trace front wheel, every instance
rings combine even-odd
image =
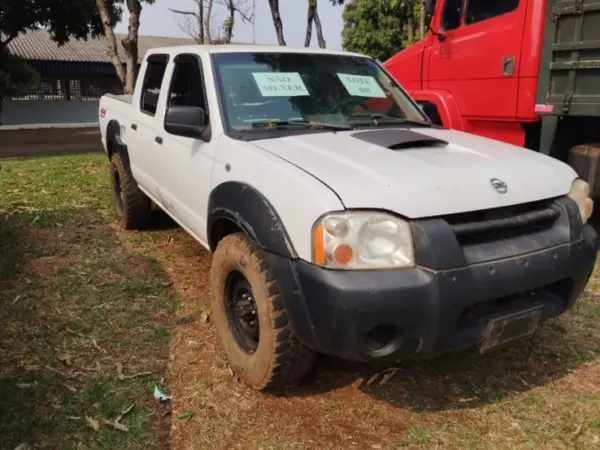
[[[245,382],[257,390],[261,390],[278,387],[296,381],[306,374],[314,362],[314,353],[297,340],[293,333],[276,281],[262,249],[244,233],[237,233],[225,237],[219,243],[214,255],[211,270],[211,303],[213,318],[221,346],[233,371]]]

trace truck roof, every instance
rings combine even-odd
[[[221,45],[202,45],[174,46],[157,48],[153,48],[148,51],[148,55],[156,53],[167,54],[186,52],[194,53],[199,52],[207,52],[212,54],[223,53],[268,53],[272,52],[281,53],[323,54],[357,56],[368,58],[368,56],[357,53],[340,50],[333,50],[316,48],[294,47],[271,45],[237,44],[223,44]]]

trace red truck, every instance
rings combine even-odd
[[[427,37],[395,55],[383,64],[420,105],[433,122],[446,127],[495,139],[548,154],[569,163],[590,186],[593,198],[600,198],[600,47],[600,0],[427,0],[426,8],[433,16]]]

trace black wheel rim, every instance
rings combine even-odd
[[[122,216],[123,208],[123,201],[122,194],[123,196],[120,176],[117,170],[112,170],[113,186],[113,196],[114,196],[116,212],[119,217]]]
[[[253,293],[250,284],[243,274],[237,271],[233,271],[228,276],[225,286],[225,292],[226,312],[230,329],[238,346],[246,352],[250,354],[254,353],[258,347],[260,330],[259,327],[259,318]]]

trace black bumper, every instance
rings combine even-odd
[[[352,360],[371,361],[388,361],[406,358],[425,358],[474,346],[482,342],[488,321],[497,316],[543,306],[542,321],[557,316],[571,307],[586,285],[594,266],[597,249],[597,236],[592,227],[578,225],[577,239],[542,249],[456,268],[438,270],[420,267],[414,269],[363,271],[336,271],[323,269],[305,262],[270,255],[271,262],[296,334],[304,344],[317,351]],[[567,227],[563,232],[572,237],[573,231]]]

